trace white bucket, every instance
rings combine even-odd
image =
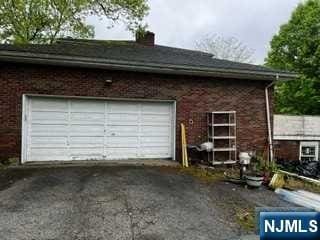
[[[249,153],[247,152],[240,152],[239,155],[240,164],[247,165],[251,164],[250,163],[251,157]]]

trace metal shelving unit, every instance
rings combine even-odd
[[[225,164],[235,164],[237,161],[236,136],[236,111],[218,111],[214,112],[207,112],[208,135],[208,139],[213,145],[213,151],[208,153],[208,157],[209,161],[212,160],[212,165]],[[218,155],[219,152],[224,154],[225,159],[221,159]]]

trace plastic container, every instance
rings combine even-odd
[[[262,185],[264,178],[263,176],[254,176],[246,175],[245,177],[247,185],[251,187],[260,187]]]

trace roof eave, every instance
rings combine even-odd
[[[110,60],[94,58],[78,57],[71,57],[58,55],[44,54],[38,54],[22,52],[0,51],[0,61],[11,62],[36,64],[62,66],[77,67],[92,68],[118,70],[123,70],[141,72],[159,73],[166,74],[183,75],[202,76],[206,76],[228,78],[248,79],[253,80],[278,81],[287,81],[297,78],[296,74],[257,71],[241,70],[232,69],[212,68],[187,66],[163,64],[124,61],[118,60]]]

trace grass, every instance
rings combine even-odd
[[[245,231],[252,232],[254,231],[256,226],[255,215],[255,210],[252,208],[242,209],[244,208],[236,208],[236,220],[237,222]]]
[[[289,176],[285,178],[285,183],[284,187],[289,189],[292,190],[304,190],[316,193],[320,193],[320,185],[317,185],[310,182],[304,181],[304,180]]]
[[[276,172],[274,176],[273,175],[273,179],[270,183],[270,187],[274,189],[279,188],[283,188],[291,190],[304,190],[316,193],[320,193],[320,185],[308,181],[303,179],[301,179],[295,176],[291,176],[284,173]]]
[[[207,183],[224,180],[225,178],[224,171],[221,169],[215,169],[213,170],[209,169],[205,169],[193,166],[192,166],[188,168],[180,168],[179,172],[181,173],[190,175],[198,179],[203,182]]]

